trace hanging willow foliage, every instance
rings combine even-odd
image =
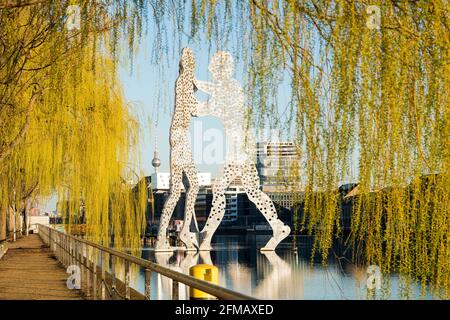
[[[305,208],[304,222],[315,235],[315,250],[327,257],[333,239],[340,231],[340,206],[338,185],[350,177],[352,162],[358,169],[354,177],[359,184],[352,217],[352,239],[358,256],[363,255],[367,264],[377,264],[386,272],[394,271],[421,280],[424,291],[428,284],[437,296],[448,298],[450,294],[449,149],[450,126],[449,121],[449,49],[449,9],[444,1],[348,1],[344,0],[314,1],[250,1],[246,4],[225,2],[234,11],[228,15],[219,15],[222,2],[202,0],[193,2],[203,11],[192,11],[196,29],[202,24],[209,34],[214,34],[215,25],[208,22],[225,20],[232,16],[250,16],[248,24],[243,26],[242,35],[250,31],[251,41],[237,39],[243,52],[249,52],[250,120],[262,126],[278,117],[271,106],[273,94],[281,84],[276,79],[286,75],[290,77],[292,98],[287,111],[288,116],[277,118],[279,128],[295,128],[295,140],[302,151],[301,166],[304,172]],[[380,13],[379,26],[372,16],[378,8]]]
[[[147,19],[155,22],[155,59],[159,64],[169,47],[164,36],[168,24],[177,25],[173,29],[181,45],[181,34],[191,34],[190,40],[206,39],[220,49],[230,49],[249,71],[247,82],[249,97],[248,122],[261,127],[268,125],[291,133],[301,153],[300,177],[305,193],[303,224],[315,237],[315,251],[326,259],[334,237],[340,233],[340,211],[339,184],[352,178],[359,183],[352,218],[352,238],[358,256],[363,255],[366,263],[380,265],[384,272],[394,271],[421,280],[424,290],[428,284],[437,296],[446,298],[450,296],[449,163],[450,158],[449,91],[449,14],[446,1],[307,0],[239,1],[192,0],[187,2],[154,0],[150,1],[105,1],[99,2],[73,1],[82,6],[84,24],[78,40],[67,43],[61,20],[68,1],[29,1],[42,3],[28,11],[12,9],[0,10],[1,56],[1,149],[2,181],[10,181],[19,189],[17,175],[28,176],[27,171],[39,173],[39,186],[43,192],[57,186],[62,199],[68,199],[68,187],[73,188],[72,197],[89,197],[85,191],[99,192],[98,202],[86,199],[95,210],[87,214],[101,239],[108,219],[118,228],[124,216],[104,212],[107,202],[128,197],[119,191],[123,185],[108,172],[120,172],[119,165],[109,161],[115,149],[119,159],[124,159],[124,139],[110,143],[101,136],[115,127],[112,139],[128,128],[117,116],[102,120],[112,109],[114,76],[104,83],[91,74],[114,71],[118,55],[120,37],[126,37],[132,53]],[[20,156],[23,147],[35,142],[27,135],[30,119],[37,125],[35,103],[41,113],[64,110],[66,116],[54,116],[60,123],[45,124],[61,135],[61,141],[73,141],[65,158],[63,143],[53,142],[59,147],[39,157],[48,161],[37,170],[32,164],[38,151],[25,158]],[[291,101],[283,113],[276,104],[277,91],[285,85],[286,77],[290,80]],[[87,68],[75,72],[65,64],[55,65],[58,56]],[[23,59],[29,59],[27,69],[34,70],[50,63],[52,72],[31,72],[21,68]],[[60,89],[59,84],[64,84],[63,96],[40,84],[42,79]],[[11,198],[12,188],[2,184],[2,199]],[[376,6],[380,13],[380,25],[374,25],[374,11],[368,6]],[[34,190],[34,180],[27,177],[23,190]],[[101,155],[94,143],[83,141],[80,132],[100,145]],[[100,183],[95,182],[93,168],[82,171],[94,162]],[[188,11],[190,15],[190,31],[185,33],[185,16]],[[27,19],[32,19],[32,28],[26,32],[21,30]],[[98,86],[106,90],[97,95],[90,92]],[[101,124],[99,129],[88,130],[89,123]],[[111,207],[123,210],[125,201]],[[94,105],[95,116],[90,116],[89,105]],[[96,70],[100,60],[106,69]],[[111,60],[100,58],[110,54]],[[70,177],[62,185],[62,177]],[[49,163],[49,157],[59,164]],[[112,25],[102,26],[106,20]],[[72,57],[66,59],[66,50]],[[106,36],[100,31],[107,28]],[[125,112],[116,113],[124,118]]]
[[[137,149],[139,124],[123,97],[122,89],[116,77],[119,37],[126,37],[132,53],[135,36],[141,33],[142,22],[141,1],[131,2],[51,1],[35,1],[32,5],[11,1],[0,8],[0,37],[1,41],[0,82],[1,123],[0,152],[0,206],[4,215],[9,208],[23,209],[31,196],[50,196],[56,192],[58,196],[58,208],[69,222],[79,222],[83,212],[89,239],[108,246],[113,235],[115,247],[138,248],[145,223],[146,186],[140,184],[132,191],[131,179],[138,183],[133,170],[138,166]],[[67,6],[76,4],[80,6],[80,26],[74,30],[67,28]]]

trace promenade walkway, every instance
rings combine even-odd
[[[35,299],[50,300],[79,300],[84,298],[79,290],[71,290],[67,288],[66,283],[68,276],[64,267],[54,256],[50,249],[45,245],[36,233],[27,237],[24,237],[14,242],[9,243],[9,249],[4,257],[0,261],[0,299],[23,300]]]

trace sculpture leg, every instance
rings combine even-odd
[[[199,254],[203,264],[213,265],[211,257],[211,253],[208,251],[200,251],[200,254]]]
[[[198,247],[198,241],[196,233],[190,232],[190,227],[193,216],[195,220],[195,208],[194,210],[197,195],[199,190],[199,187],[197,173],[194,165],[188,165],[185,170],[186,175],[189,183],[189,188],[186,194],[185,210],[183,227],[181,231],[180,236],[181,241],[185,244],[188,251],[196,251]]]
[[[172,251],[173,249],[170,245],[167,235],[167,231],[173,211],[179,199],[181,192],[182,174],[181,169],[177,167],[178,168],[172,168],[172,172],[170,192],[169,196],[164,205],[162,214],[161,214],[158,234],[155,246],[155,251]]]
[[[274,205],[271,199],[263,192],[259,188],[259,179],[256,167],[252,164],[246,164],[243,169],[243,173],[242,177],[244,190],[245,190],[248,196],[249,200],[253,202],[257,208],[267,220],[273,231],[273,236],[261,250],[262,251],[273,251],[283,239],[285,239],[290,233],[290,227],[286,225],[279,219]]]
[[[225,211],[226,202],[225,193],[226,188],[229,186],[237,174],[237,170],[236,166],[230,165],[226,165],[224,169],[224,173],[222,177],[216,180],[216,182],[213,187],[213,198],[211,211],[209,215],[208,219],[201,233],[201,238],[202,240],[199,249],[201,251],[207,251],[211,250],[211,243],[212,237],[220,224],[223,218]]]

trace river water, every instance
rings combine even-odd
[[[422,294],[419,285],[414,283],[406,285],[404,279],[395,274],[375,274],[376,266],[369,270],[365,267],[357,267],[351,263],[348,251],[343,246],[336,244],[333,248],[326,265],[321,264],[321,260],[311,262],[311,255],[312,241],[310,237],[304,236],[297,237],[295,244],[292,237],[281,243],[275,252],[260,253],[258,249],[264,246],[271,235],[262,235],[248,234],[246,235],[217,235],[213,240],[213,252],[188,253],[180,250],[172,253],[159,253],[155,254],[151,248],[143,248],[141,257],[183,273],[189,274],[189,268],[200,263],[212,264],[218,267],[219,273],[219,285],[262,299],[431,299],[429,292]],[[171,299],[171,280],[152,272],[151,285],[151,299]],[[133,285],[139,292],[144,292],[144,271],[140,270],[134,277]],[[180,283],[180,299],[189,299],[189,289]],[[372,279],[380,281],[367,282]]]

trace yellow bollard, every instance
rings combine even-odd
[[[189,270],[190,275],[198,279],[206,281],[216,285],[218,285],[218,269],[216,266],[205,264],[201,264],[191,267]],[[190,287],[190,300],[209,300],[216,299],[216,297],[192,287]]]

